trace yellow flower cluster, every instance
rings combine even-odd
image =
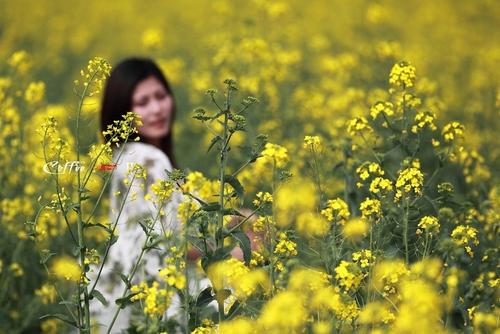
[[[305,136],[304,138],[303,147],[312,151],[313,152],[320,152],[322,148],[322,142],[320,137],[318,136]]]
[[[349,209],[347,205],[343,200],[339,198],[335,198],[335,199],[327,201],[327,207],[321,211],[321,214],[330,222],[337,224],[343,225],[348,218],[349,220],[350,214]]]
[[[152,186],[151,184],[151,191],[155,196],[155,202],[160,205],[161,204],[168,200],[172,195],[174,191],[174,186],[172,182],[165,180],[158,179]]]
[[[268,192],[259,192],[256,194],[256,198],[253,202],[254,206],[258,207],[259,206],[267,204],[272,204],[273,200],[273,196]]]
[[[360,179],[364,181],[366,180],[371,176],[381,176],[385,174],[384,170],[381,167],[378,163],[372,162],[366,162],[356,168],[356,172],[360,178]],[[363,184],[358,182],[357,184],[358,188],[362,187]]]
[[[374,221],[379,222],[380,218],[382,215],[381,207],[381,203],[379,200],[371,198],[366,198],[360,205],[360,210],[363,218],[368,219],[372,218]]]
[[[89,61],[86,68],[80,71],[81,79],[74,82],[76,86],[82,86],[83,90],[81,94],[85,96],[92,96],[99,93],[102,89],[104,85],[105,80],[109,77],[111,71],[111,67],[109,63],[104,59],[100,57],[95,57]]]
[[[173,291],[169,291],[166,289],[161,289],[159,283],[155,281],[149,287],[146,282],[142,281],[137,285],[133,285],[130,289],[133,295],[129,300],[133,302],[139,300],[143,300],[143,310],[146,315],[152,317],[161,317],[166,311],[171,303],[171,299],[173,295]]]
[[[330,281],[332,276],[323,271],[318,269],[306,268],[299,268],[293,270],[288,281],[288,289],[291,290],[308,293],[308,294],[316,292],[320,289],[330,285]]]
[[[308,237],[312,237],[323,236],[327,234],[330,228],[330,226],[323,216],[319,215],[320,214],[312,213],[305,212],[298,215],[296,222],[296,227],[298,232],[303,235]]]
[[[371,266],[375,263],[376,257],[373,255],[371,250],[367,249],[363,249],[359,251],[352,253],[352,260],[356,263],[362,268],[367,268]]]
[[[282,255],[288,257],[295,256],[298,254],[297,249],[297,244],[293,241],[289,239],[286,233],[282,232],[281,232],[278,237],[278,242],[275,247],[274,252],[275,254]]]
[[[85,253],[84,265],[85,264],[87,265],[92,264],[98,264],[100,261],[100,257],[98,251],[95,249],[87,249]]]
[[[391,307],[388,305],[379,301],[375,301],[369,303],[361,310],[359,315],[358,320],[361,324],[366,325],[388,324],[393,322],[396,317],[394,313],[391,311]]]
[[[116,143],[116,146],[119,146],[118,142],[128,140],[131,135],[138,133],[137,127],[142,126],[143,124],[140,115],[134,112],[128,112],[124,115],[122,115],[122,120],[114,120],[113,123],[108,125],[106,130],[101,133],[108,141],[112,143]],[[133,140],[138,141],[140,137],[137,137]]]
[[[460,123],[455,121],[447,124],[443,127],[442,134],[445,141],[446,142],[452,142],[459,139],[463,138],[464,132],[464,126]]]
[[[363,135],[364,132],[369,132],[373,131],[373,130],[368,123],[368,121],[363,117],[356,117],[348,122],[348,125],[347,130],[348,134],[354,137],[358,135]]]
[[[160,29],[150,28],[144,31],[142,35],[142,44],[148,49],[153,49],[159,47],[163,41],[163,35]]]
[[[375,194],[379,194],[383,196],[387,195],[387,194],[393,190],[393,186],[391,181],[388,179],[380,177],[376,177],[371,183],[369,189],[371,193]]]
[[[14,277],[19,277],[23,275],[24,275],[24,271],[20,264],[16,262],[12,262],[9,266],[9,269],[12,273]]]
[[[265,294],[270,288],[269,278],[264,269],[260,268],[252,270],[245,266],[243,262],[233,258],[227,260],[218,262],[209,266],[207,274],[216,292],[221,291],[225,288],[232,288],[237,299],[244,300],[261,289]]]
[[[416,71],[415,67],[408,62],[403,61],[395,64],[392,68],[390,72],[389,79],[390,84],[396,87],[406,88],[413,87],[415,82],[416,76]]]
[[[480,243],[477,235],[477,229],[473,227],[464,225],[459,225],[452,231],[451,236],[456,245],[460,246],[464,246],[467,253],[472,257],[474,253],[472,252],[471,244],[476,246]]]
[[[341,262],[335,269],[336,276],[335,277],[339,285],[345,289],[345,291],[350,291],[355,292],[358,288],[366,274],[362,272],[356,263],[346,261],[342,260]]]
[[[171,264],[160,270],[158,274],[160,278],[162,278],[169,286],[174,287],[180,290],[180,289],[184,289],[186,285],[186,278],[183,273],[178,270],[176,266]]]
[[[272,216],[259,216],[255,222],[253,223],[252,228],[254,232],[263,232],[267,231],[267,226],[274,226],[274,222],[273,221]]]
[[[7,61],[8,64],[17,72],[21,74],[23,74],[27,73],[30,69],[32,65],[32,62],[31,57],[27,52],[23,50],[20,50],[15,52],[11,55]]]
[[[399,259],[395,259],[393,260],[388,260],[378,263],[374,266],[373,273],[373,278],[371,282],[374,286],[376,288],[381,292],[384,297],[393,296],[395,295],[399,297],[397,294],[397,288],[402,279],[408,276],[410,273],[403,261]]]
[[[105,142],[107,143],[103,143],[96,145],[91,145],[90,149],[88,154],[91,160],[91,161],[95,161],[95,168],[99,170],[100,166],[109,164],[113,163],[112,158],[112,153],[111,142]]]
[[[55,288],[52,284],[46,283],[44,283],[40,288],[35,290],[35,295],[36,295],[41,298],[43,304],[50,304],[54,303],[56,296],[56,292]]]
[[[400,172],[396,181],[396,189],[395,199],[398,200],[404,196],[411,195],[417,196],[421,195],[422,191],[423,184],[424,178],[423,174],[419,169],[414,167],[410,167],[405,169]]]
[[[422,129],[426,127],[433,131],[437,129],[436,125],[434,124],[435,116],[432,112],[428,111],[424,111],[426,112],[417,112],[415,119],[416,124],[412,126],[411,131],[416,134],[418,130]]]
[[[354,242],[358,241],[364,237],[367,233],[369,229],[369,225],[367,221],[360,217],[355,217],[345,222],[345,223],[342,227],[342,233],[344,237]]]
[[[277,168],[281,168],[285,167],[285,166],[289,160],[288,151],[285,147],[275,144],[270,143],[266,143],[264,149],[261,153],[263,157],[270,158],[275,163]]]
[[[24,97],[26,101],[29,105],[35,105],[43,100],[43,99],[45,95],[45,83],[40,81],[36,82],[34,82],[30,83],[26,89],[24,96]]]
[[[394,105],[390,102],[385,102],[379,101],[370,107],[370,115],[372,119],[376,119],[380,113],[384,114],[387,118],[394,115]]]
[[[82,270],[76,261],[72,258],[68,256],[61,256],[54,259],[51,267],[51,271],[56,277],[75,282],[78,282],[80,279],[82,274]]]
[[[416,235],[422,234],[424,230],[428,235],[432,237],[438,235],[440,227],[439,220],[437,217],[431,216],[426,216],[422,218],[418,224],[418,228],[416,231]]]
[[[276,225],[280,227],[287,227],[294,223],[299,215],[305,212],[313,212],[316,210],[318,203],[318,197],[315,186],[308,180],[296,178],[284,184],[279,187],[274,199],[276,214],[275,212]]]

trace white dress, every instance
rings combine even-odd
[[[140,142],[126,143],[119,161],[118,156],[121,147],[114,150],[113,161],[117,163],[111,180],[110,221],[111,225],[115,221],[128,188],[123,181],[127,176],[128,163],[137,163],[146,169],[147,175],[143,189],[138,185],[145,180],[136,178],[118,220],[116,231],[119,237],[116,243],[111,246],[108,257],[97,286],[97,290],[102,293],[108,302],[106,307],[95,298],[91,302],[92,317],[101,325],[99,333],[105,333],[114,316],[117,306],[114,301],[122,296],[125,285],[117,273],[129,274],[140,253],[145,240],[145,233],[137,221],[138,217],[146,215],[153,219],[158,211],[151,202],[144,199],[144,195],[150,192],[150,186],[159,179],[167,179],[165,170],[172,171],[172,166],[170,160],[161,150],[152,145]],[[162,236],[167,231],[180,234],[180,223],[177,216],[177,208],[182,199],[182,194],[175,190],[171,199],[164,207],[165,214],[156,224],[154,230]],[[149,250],[142,259],[140,268],[133,279],[131,284],[136,284],[142,279],[154,277],[162,267],[163,263],[157,250]],[[130,307],[121,310],[113,326],[112,333],[118,333],[129,327],[129,321],[131,313]],[[167,314],[174,312],[180,305],[176,295]],[[97,275],[98,268],[94,266],[94,270],[89,276],[92,284]],[[136,198],[132,200],[132,194],[135,190],[137,194]],[[119,190],[120,195],[113,195]]]

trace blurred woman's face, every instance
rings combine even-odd
[[[173,106],[173,98],[159,80],[155,76],[150,76],[137,84],[132,95],[132,108],[134,112],[138,113],[141,117],[143,125],[138,128],[139,135],[144,138],[149,142],[153,144],[158,145],[163,137],[167,135],[170,128]]]

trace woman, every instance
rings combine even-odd
[[[128,112],[133,111],[140,115],[143,125],[138,128],[139,141],[135,141],[133,136],[124,146],[120,156],[121,147],[114,149],[113,160],[116,164],[111,181],[110,223],[117,221],[118,240],[111,247],[96,288],[104,295],[108,302],[107,307],[94,299],[91,308],[97,321],[101,326],[100,331],[104,333],[113,321],[112,333],[117,333],[129,327],[130,307],[120,311],[114,320],[117,307],[114,301],[122,296],[125,286],[118,273],[129,274],[140,254],[146,235],[138,221],[140,218],[154,217],[157,210],[152,203],[143,197],[150,192],[151,185],[159,179],[167,179],[166,171],[171,171],[176,165],[173,149],[173,139],[172,127],[175,117],[175,105],[172,91],[163,73],[151,59],[131,58],[123,61],[112,70],[105,87],[101,112],[101,130],[106,130],[108,126]],[[164,209],[165,214],[155,225],[155,232],[163,235],[167,232],[177,230],[180,226],[177,216],[177,206],[181,200],[181,193],[175,192]],[[149,251],[144,257],[132,283],[136,283],[142,279],[155,277],[163,262],[158,251]],[[147,176],[145,181],[138,179],[131,186],[130,193],[126,196],[128,186],[125,181],[130,163],[137,163],[145,168]],[[92,280],[96,278],[98,269],[94,269]],[[125,199],[125,203],[119,215],[120,209]],[[175,307],[171,307],[171,312],[175,311]]]

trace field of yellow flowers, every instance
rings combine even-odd
[[[99,330],[91,316],[91,300],[116,305],[116,315],[124,308],[133,309],[132,333],[500,333],[498,242],[500,219],[499,77],[500,45],[493,39],[500,22],[500,2],[491,0],[471,1],[318,0],[314,1],[227,0],[176,2],[116,1],[64,1],[2,0],[0,15],[0,287],[0,333],[113,333],[103,327]],[[131,112],[102,136],[98,130],[102,86],[115,62],[130,55],[150,56],[159,63],[173,87],[176,99],[175,150],[180,168],[152,186],[154,196],[147,197],[158,209],[157,218],[139,222],[147,236],[136,264],[159,245],[167,256],[156,281],[134,281],[135,271],[120,273],[124,289],[123,298],[107,301],[90,277],[89,268],[102,265],[117,236],[115,222],[108,220],[110,173],[94,167],[110,161],[111,146],[118,140],[129,141],[140,121]],[[175,188],[183,193],[178,215],[184,227],[180,235],[155,235],[153,228]],[[77,162],[72,173],[54,174],[48,161]],[[188,287],[192,279],[209,278],[209,287],[193,295]],[[182,304],[180,317],[164,316],[175,296]],[[139,164],[130,169],[129,181],[144,179],[146,170]],[[189,247],[202,253],[196,264],[187,260]],[[243,261],[229,255],[238,247]]]

